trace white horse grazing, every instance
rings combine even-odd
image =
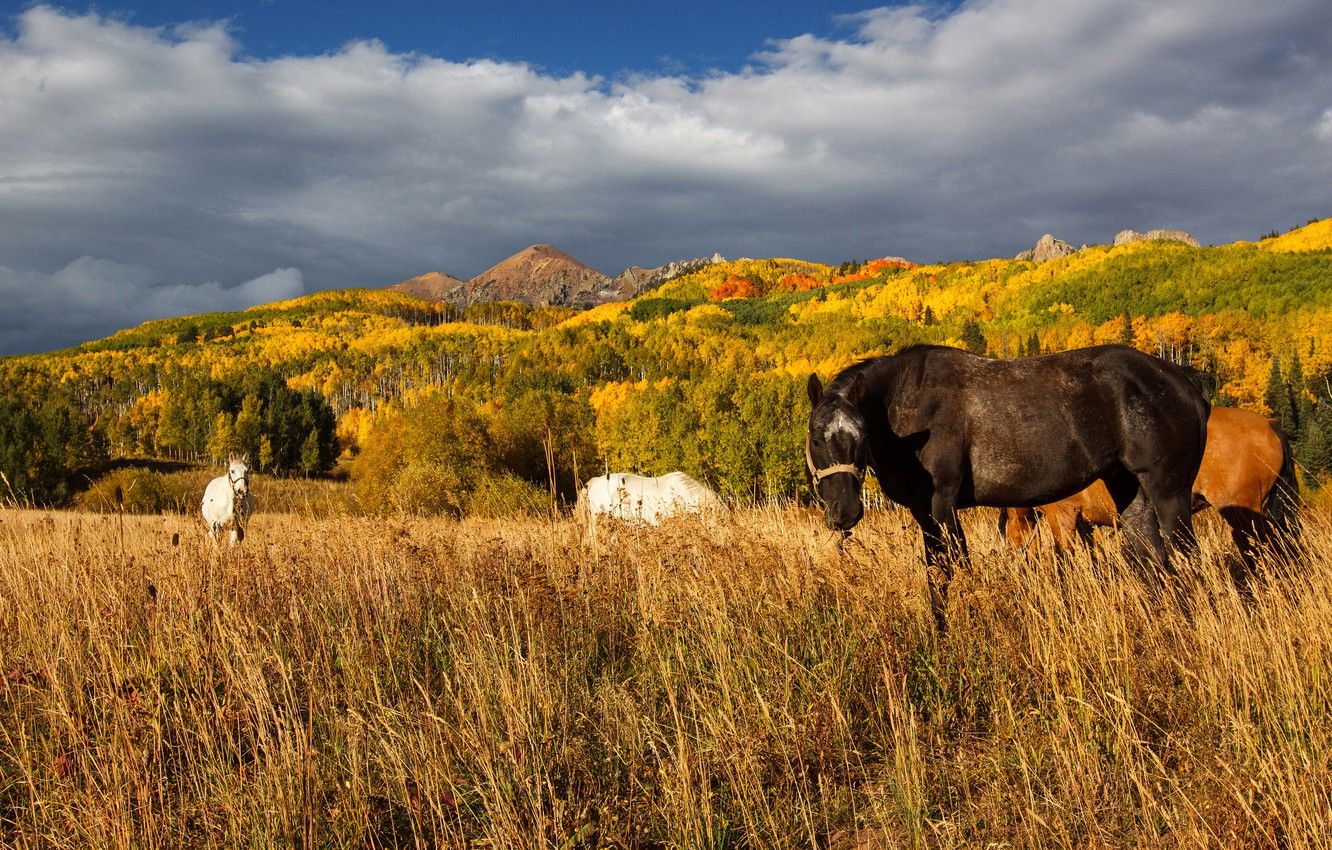
[[[202,513],[209,536],[216,542],[224,531],[229,530],[230,545],[234,545],[243,540],[245,527],[253,509],[253,498],[248,485],[249,470],[245,460],[233,457],[229,461],[226,474],[213,479],[206,487],[202,503]]]
[[[599,515],[624,520],[635,520],[655,525],[665,518],[686,513],[701,513],[708,510],[720,510],[723,506],[718,495],[705,485],[682,472],[677,471],[658,477],[647,477],[623,473],[612,473],[590,479],[580,496],[580,504],[585,500],[590,523]]]

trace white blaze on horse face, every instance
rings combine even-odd
[[[825,441],[831,441],[836,435],[843,434],[855,438],[860,438],[860,423],[851,414],[838,408],[831,416],[825,429]]]

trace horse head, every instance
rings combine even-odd
[[[865,420],[860,408],[863,378],[857,373],[849,384],[835,390],[831,387],[826,392],[816,375],[811,375],[808,384],[809,397],[812,405],[806,443],[806,459],[811,488],[824,509],[825,523],[834,530],[850,531],[863,517],[862,487],[869,456],[869,443]]]
[[[232,456],[228,461],[227,477],[233,492],[237,497],[243,497],[248,491],[248,481],[249,471],[247,463],[243,457]]]

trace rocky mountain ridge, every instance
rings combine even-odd
[[[1078,248],[1047,233],[1042,236],[1033,248],[1022,251],[1015,255],[1014,259],[1039,263],[1075,253],[1090,247],[1085,244]],[[1179,241],[1194,247],[1201,247],[1200,241],[1184,230],[1155,229],[1142,233],[1129,229],[1125,229],[1116,234],[1111,244],[1115,247],[1139,241],[1156,240]]]
[[[671,279],[727,260],[718,253],[710,257],[676,261],[654,268],[631,266],[613,278],[585,264],[550,244],[531,245],[466,281],[441,272],[429,272],[384,288],[429,300],[464,306],[483,301],[512,300],[539,306],[556,305],[583,308],[613,301],[626,300]]]
[[[655,268],[630,266],[615,277],[610,277],[549,244],[540,243],[527,247],[468,280],[433,271],[390,285],[386,289],[433,301],[465,306],[483,301],[512,300],[539,306],[555,305],[584,308],[610,302],[628,300],[674,278],[726,260],[722,255],[675,261]],[[1016,254],[1015,260],[1039,263],[1073,254],[1090,246],[1084,244],[1079,249],[1047,232],[1032,247]],[[1183,230],[1155,229],[1142,233],[1127,228],[1116,234],[1111,245],[1116,246],[1146,240],[1172,240],[1200,248],[1199,240]]]

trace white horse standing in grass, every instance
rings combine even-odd
[[[590,479],[579,496],[580,505],[585,504],[590,524],[599,516],[607,516],[622,520],[639,521],[655,526],[664,518],[686,513],[702,513],[706,511],[722,509],[723,505],[718,495],[705,485],[682,472],[676,471],[655,478],[623,473],[612,473]]]
[[[226,474],[214,478],[206,487],[202,503],[202,513],[210,539],[218,542],[224,531],[229,531],[230,544],[234,545],[243,540],[245,526],[253,510],[253,498],[248,485],[249,470],[245,460],[233,457],[229,460]]]

